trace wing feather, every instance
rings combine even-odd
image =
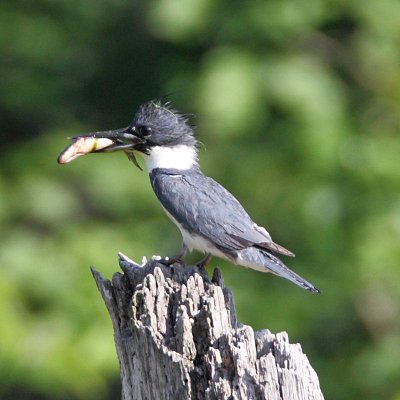
[[[150,179],[155,193],[165,209],[188,231],[212,241],[219,249],[229,252],[237,251],[252,246],[258,247],[286,255],[293,256],[290,251],[272,241],[271,237],[265,229],[255,224],[236,198],[222,186],[212,179],[203,175],[200,171],[190,170],[184,172],[158,169],[151,172]]]

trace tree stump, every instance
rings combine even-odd
[[[124,273],[115,273],[111,281],[105,279],[92,267],[92,272],[112,320],[116,348],[120,366],[123,400],[203,400],[243,399],[294,400],[316,400],[323,399],[316,374],[299,344],[289,344],[287,332],[273,334],[267,329],[255,332],[250,326],[240,324],[237,320],[232,292],[224,286],[220,271],[215,269],[211,281],[203,268],[174,264],[171,268],[153,260],[141,266],[120,254],[119,264]]]

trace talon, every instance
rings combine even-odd
[[[179,258],[174,257],[168,258],[170,257],[164,257],[166,258],[162,258],[159,260],[157,261],[167,266],[170,266],[176,263],[182,263],[183,261]]]
[[[209,253],[207,253],[205,257],[199,261],[196,265],[200,268],[204,268],[208,265],[212,258],[212,255]]]
[[[167,266],[169,266],[175,263],[178,263],[183,264],[183,258],[187,252],[188,250],[187,246],[184,244],[183,244],[181,249],[180,250],[176,255],[172,257],[168,257],[162,258],[159,262]]]

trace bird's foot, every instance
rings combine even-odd
[[[203,269],[208,265],[212,258],[212,255],[208,253],[207,252],[206,256],[197,263],[196,264],[197,267],[199,268],[203,268]]]
[[[177,263],[183,264],[183,258],[186,254],[188,250],[187,246],[184,244],[183,244],[180,250],[176,255],[172,257],[168,257],[162,258],[159,260],[159,262],[167,266],[171,266],[172,264]]]
[[[183,260],[179,257],[173,256],[175,257],[165,257],[158,260],[158,262],[159,262],[167,266],[170,266],[176,263],[182,264],[183,262]]]

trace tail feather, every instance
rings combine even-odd
[[[308,291],[316,293],[320,293],[320,290],[284,265],[282,261],[267,251],[261,250],[253,247],[249,247],[239,251],[237,254],[236,263],[240,265],[264,272],[270,272],[288,280]]]
[[[263,243],[259,243],[254,246],[256,247],[260,247],[266,249],[271,250],[278,253],[282,254],[286,256],[295,257],[295,254],[290,251],[282,246],[276,243],[272,242],[267,242]]]

